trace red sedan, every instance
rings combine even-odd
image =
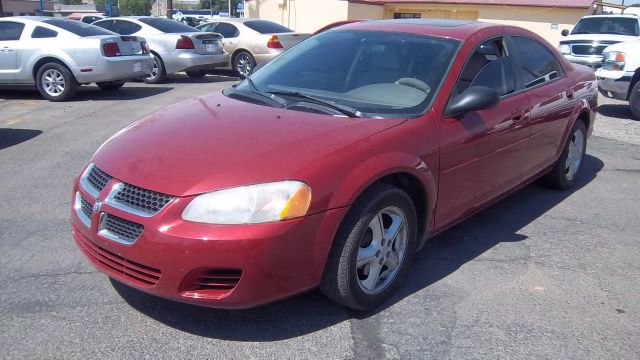
[[[469,22],[436,20],[388,20],[349,24],[321,33],[282,54],[237,86],[176,104],[137,121],[111,137],[100,147],[73,186],[72,232],[78,246],[93,265],[116,280],[152,294],[179,301],[220,308],[245,308],[272,302],[319,286],[329,298],[352,309],[370,309],[383,302],[410,272],[413,255],[430,238],[508,194],[541,177],[552,186],[563,190],[575,184],[595,117],[597,86],[591,69],[569,63],[538,35],[516,27]]]

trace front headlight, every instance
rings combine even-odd
[[[563,44],[559,46],[559,50],[562,54],[566,55],[571,54],[571,50],[569,45]]]
[[[214,224],[250,224],[277,221],[299,217],[306,215],[311,202],[311,189],[305,183],[298,181],[281,181],[283,182],[266,183],[239,187],[216,191],[200,195],[191,201],[182,214],[183,219],[189,221]]]
[[[612,51],[603,53],[604,60],[603,69],[611,71],[620,71],[624,70],[626,59],[626,54],[622,52]]]

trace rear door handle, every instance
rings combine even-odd
[[[525,114],[524,110],[518,109],[519,110],[514,110],[512,113],[512,120],[515,121],[519,121],[523,119],[525,115]]]

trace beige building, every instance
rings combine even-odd
[[[521,26],[537,33],[555,45],[560,41],[562,29],[571,29],[578,19],[594,11],[593,0],[246,0],[246,17],[266,19],[274,21],[301,32],[313,32],[325,25],[332,22],[349,19],[433,18],[464,19]]]

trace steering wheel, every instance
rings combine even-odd
[[[428,94],[430,92],[431,88],[428,84],[418,79],[414,78],[401,78],[394,82],[397,84],[402,85],[414,88],[422,91]]]

